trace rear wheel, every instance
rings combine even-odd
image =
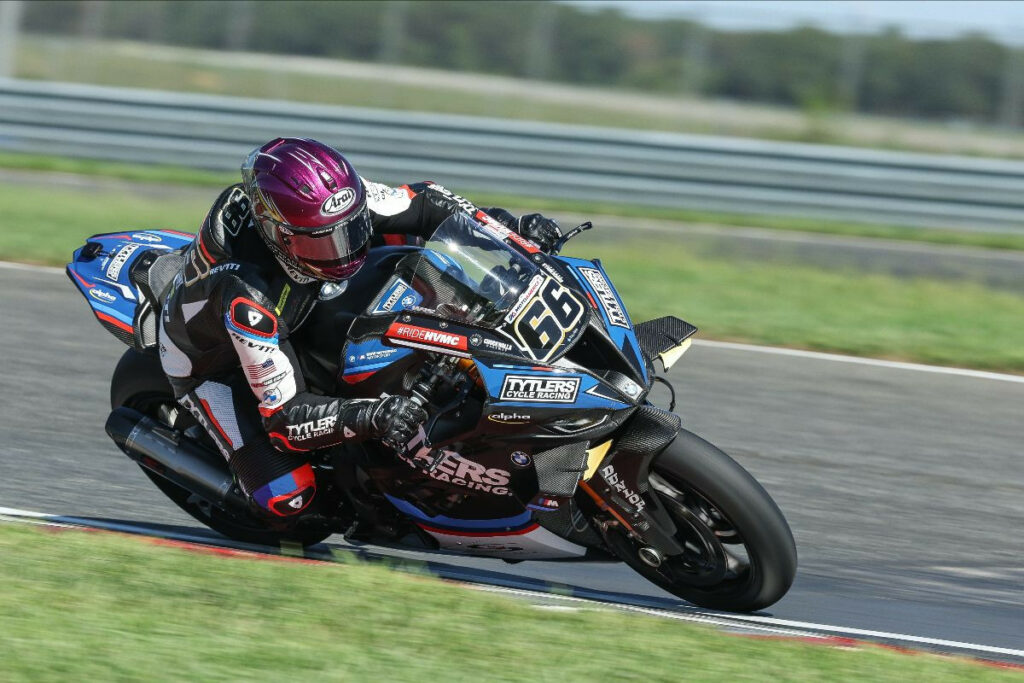
[[[122,357],[114,373],[111,388],[111,406],[132,408],[167,426],[183,431],[197,425],[194,419],[177,403],[157,358],[129,349]],[[255,515],[241,516],[229,513],[144,467],[139,466],[148,478],[169,498],[183,510],[204,525],[233,540],[263,545],[278,546],[283,542],[313,545],[322,541],[331,535],[331,531],[320,527],[313,529],[298,528],[286,531],[268,529],[266,523]],[[210,462],[227,470],[227,465],[210,442]]]
[[[685,548],[684,554],[664,558],[657,568],[639,558],[640,545],[632,538],[617,536],[614,541],[618,553],[630,566],[653,582],[677,596],[702,607],[731,611],[754,611],[771,605],[785,595],[795,577],[797,557],[794,539],[781,511],[760,484],[736,462],[718,448],[689,432],[682,429],[676,439],[652,463],[650,475],[651,494],[656,496],[677,527],[676,538]]]

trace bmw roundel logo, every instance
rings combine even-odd
[[[530,455],[521,451],[515,451],[510,456],[513,464],[519,467],[528,467],[532,462]]]

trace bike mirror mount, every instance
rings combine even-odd
[[[568,241],[583,232],[593,228],[593,225],[591,221],[586,221],[568,232],[559,239],[552,248],[551,255],[557,255]]]

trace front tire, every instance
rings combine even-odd
[[[765,608],[783,597],[793,582],[798,564],[795,542],[784,516],[763,487],[737,463],[715,446],[688,431],[680,430],[678,437],[652,462],[650,475],[651,487],[648,495],[655,495],[677,526],[676,538],[688,549],[682,556],[667,557],[657,569],[643,562],[638,555],[639,546],[616,548],[626,563],[650,580],[673,594],[699,606],[727,611],[748,612]],[[617,544],[621,546],[627,539],[620,537]]]
[[[113,375],[111,387],[111,408],[127,407],[138,411],[163,424],[176,429],[183,430],[196,425],[195,420],[174,399],[173,391],[163,372],[158,357],[128,349],[122,357]],[[315,545],[331,535],[331,530],[320,528],[300,528],[284,531],[270,530],[258,516],[240,516],[229,513],[201,499],[195,494],[140,465],[141,469],[157,488],[188,514],[206,526],[227,537],[237,541],[261,545],[280,546],[282,542]],[[227,469],[221,456],[213,451],[211,441],[211,461]]]

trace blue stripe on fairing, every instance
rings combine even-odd
[[[114,309],[99,303],[90,297],[89,302],[93,308],[102,312],[130,325],[133,323],[133,319]]]
[[[345,347],[344,358],[345,365],[343,375],[359,374],[381,369],[413,353],[412,349],[394,349],[383,345],[377,338],[361,343],[350,343]],[[359,356],[373,353],[380,351],[389,351],[390,355],[378,360],[359,360]]]
[[[371,364],[361,365],[354,367],[344,369],[343,375],[347,375],[360,374],[381,369],[390,365],[394,361],[390,360],[387,360],[382,362]],[[394,358],[397,360],[398,356]]]
[[[450,530],[479,531],[501,531],[516,530],[527,526],[532,523],[532,512],[526,511],[513,517],[497,519],[479,520],[471,520],[451,518],[443,515],[432,517],[423,512],[407,501],[385,494],[386,498],[400,511],[405,514],[429,525]]]

